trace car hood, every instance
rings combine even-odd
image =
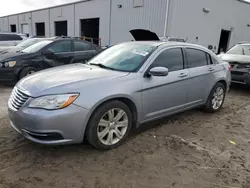
[[[232,62],[243,63],[248,63],[249,65],[250,61],[250,56],[244,55],[227,54],[226,54],[222,54],[218,56],[221,60],[228,62]]]
[[[29,56],[30,54],[19,52],[15,50],[12,51],[11,49],[10,51],[4,52],[1,54],[0,52],[0,62],[11,60],[15,60],[17,58],[26,57],[24,56]]]
[[[85,64],[78,64],[62,66],[41,71],[25,78],[18,82],[17,87],[25,93],[33,97],[49,94],[67,93],[74,92],[80,92],[81,87],[86,87],[94,83],[97,83],[106,79],[112,79],[128,75],[130,73],[109,70],[101,68],[95,66],[83,65]]]
[[[5,47],[0,47],[0,55],[1,55],[11,52],[16,52],[20,50],[21,50],[21,48],[14,46],[15,47],[11,46],[3,46]]]
[[[133,36],[136,41],[158,41],[160,40],[156,33],[152,32],[148,30],[138,29],[134,29],[136,30],[131,30],[130,32],[132,36]]]

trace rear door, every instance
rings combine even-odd
[[[57,66],[70,64],[74,58],[73,45],[72,40],[64,40],[60,41],[57,41],[48,46],[45,50],[49,50],[53,52],[54,54],[54,56],[52,57],[48,57],[44,56],[44,61],[52,67]]]
[[[84,63],[90,59],[96,54],[97,54],[97,50],[95,46],[96,45],[94,45],[90,43],[85,41],[77,40],[78,41],[74,41],[74,45],[73,49],[75,53],[75,57],[74,58],[73,63]]]
[[[213,86],[214,82],[213,70],[214,71],[215,71],[215,67],[211,64],[208,57],[210,57],[208,53],[202,50],[194,48],[185,48],[185,55],[190,77],[189,80],[187,87],[188,95],[188,100],[187,107],[193,107],[205,103],[207,98],[207,95],[210,91]]]

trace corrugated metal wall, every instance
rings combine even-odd
[[[49,19],[49,9],[45,9],[45,10],[36,11],[32,12],[32,27],[33,35],[36,35],[36,23],[44,23],[45,25],[45,36],[50,36],[50,32]]]
[[[168,0],[94,0],[90,1],[67,5],[35,11],[28,13],[4,17],[0,18],[0,29],[3,31],[10,31],[10,25],[15,23],[18,32],[21,32],[21,23],[29,23],[30,34],[35,35],[35,23],[40,22],[45,22],[46,36],[52,36],[55,34],[54,27],[54,21],[64,20],[68,20],[68,35],[73,36],[79,36],[80,32],[80,19],[89,18],[100,18],[100,36],[104,42],[103,45],[111,44],[115,44],[119,42],[128,41],[133,39],[129,32],[132,29],[147,29],[157,33],[159,36],[163,36],[166,16],[166,8]],[[250,27],[246,25],[250,24],[250,4],[241,2],[238,0],[169,0],[170,2],[167,32],[167,36],[172,36],[184,38],[188,38],[188,42],[197,43],[205,46],[212,45],[218,47],[220,37],[221,29],[231,30],[230,46],[240,41],[250,41]],[[209,13],[203,12],[203,8],[210,9]]]
[[[216,47],[217,51],[219,43],[221,31],[222,29],[227,30],[231,30],[231,37],[229,43],[229,47],[240,41],[250,41],[250,27],[246,26],[250,23],[250,4],[241,2],[237,0],[170,0],[170,16],[169,23],[168,34],[184,38],[188,37],[188,42],[200,44],[204,46],[212,45]],[[205,13],[202,8],[206,8],[210,10],[210,13]],[[198,40],[195,39],[198,37]]]
[[[140,7],[134,7],[134,0],[112,0],[111,19],[111,45],[119,42],[133,40],[129,33],[130,29],[147,29],[157,33],[159,36],[163,36],[164,30],[164,26],[166,14],[166,10],[167,0],[146,0],[142,1],[144,6]]]

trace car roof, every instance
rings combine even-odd
[[[7,35],[16,35],[25,36],[27,35],[22,33],[18,33],[6,32],[0,32],[0,34]]]
[[[159,47],[157,46],[180,46],[187,47],[202,48],[207,50],[208,49],[202,46],[190,43],[183,42],[169,41],[132,41],[130,42],[123,42],[126,43],[137,44],[141,44],[153,46]]]
[[[243,44],[237,44],[240,45],[244,45],[249,46],[250,44],[250,43],[245,43]]]

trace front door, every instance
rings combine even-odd
[[[186,84],[188,80],[189,76],[188,74],[188,70],[184,68],[183,53],[181,48],[172,48],[170,49],[166,49],[160,52],[159,54],[153,62],[149,69],[156,67],[164,67],[168,68],[169,72],[168,76],[160,77],[156,76],[146,77],[143,78],[142,105],[143,105],[143,118],[145,121],[157,118],[173,113],[184,110],[185,108],[185,104],[187,100]]]
[[[53,51],[54,55],[53,57],[48,57],[44,56],[44,61],[51,67],[53,67],[63,65],[70,64],[74,58],[74,53],[72,49],[72,43],[70,40],[67,40],[63,41],[59,41],[54,43],[45,50]]]

